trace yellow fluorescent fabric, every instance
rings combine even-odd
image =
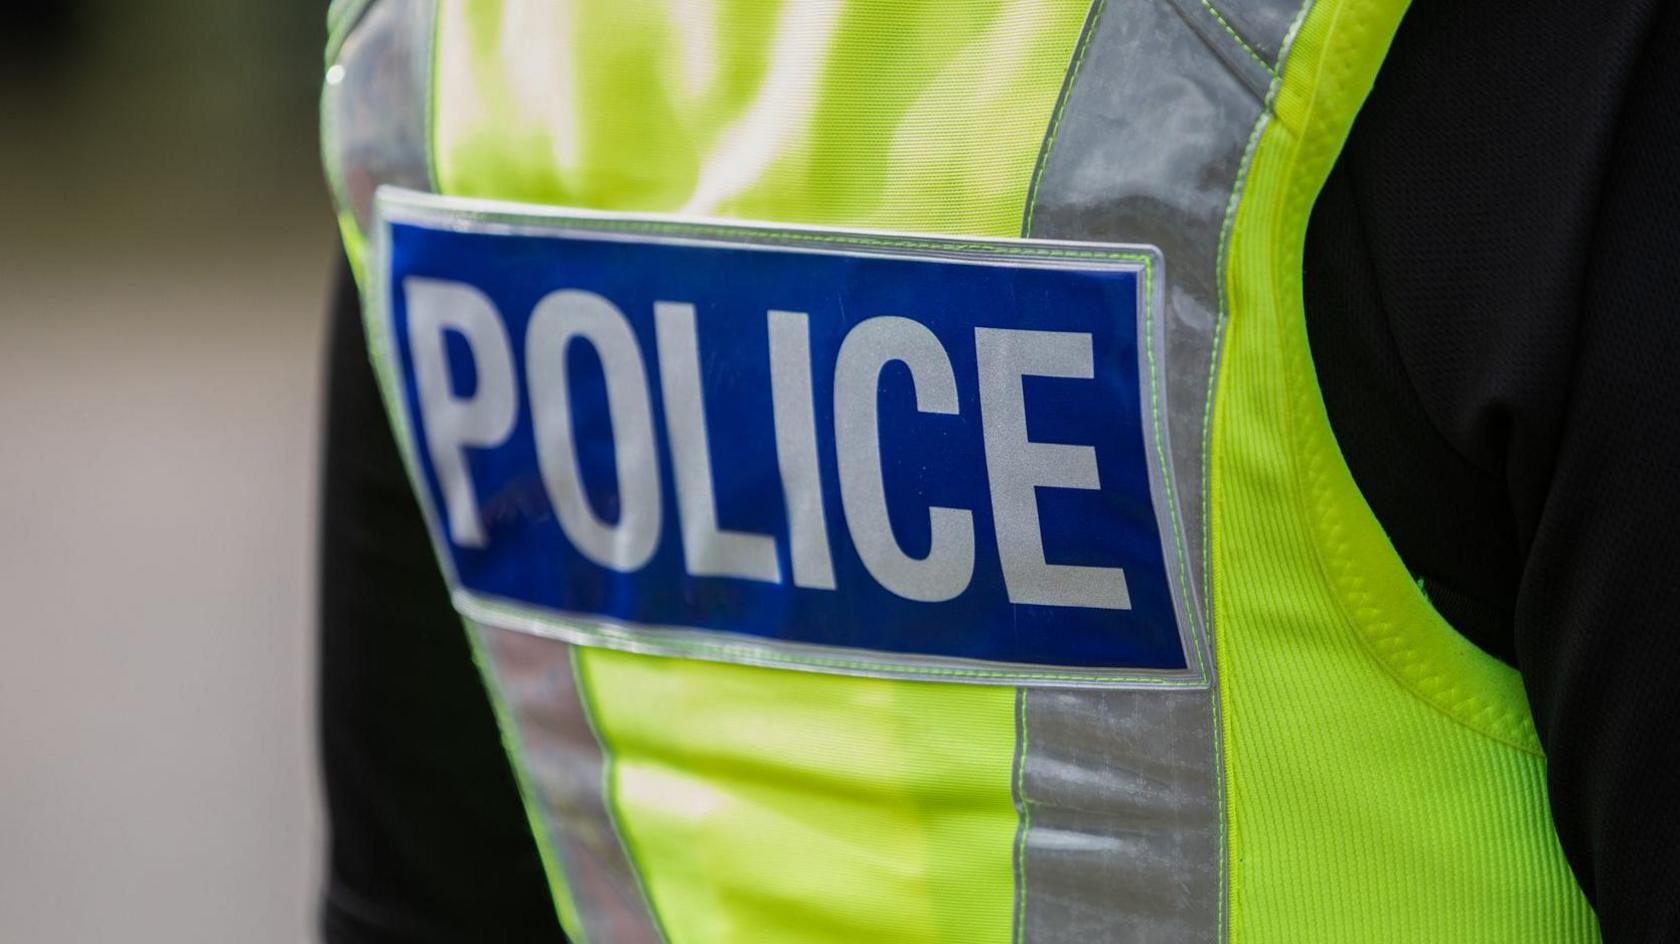
[[[610,780],[622,834],[672,942],[1008,942],[1011,930],[1011,853],[1018,824],[1007,783],[1014,749],[1014,689],[997,686],[967,686],[826,676],[579,648],[577,655],[596,724],[611,745]]]
[[[736,218],[971,235],[1018,236],[1025,196],[1045,129],[1089,5],[1085,0],[946,0],[940,3],[737,0],[444,0],[440,3],[434,114],[437,181],[443,193],[585,208],[682,212]]]
[[[1304,21],[1276,94],[1274,115],[1258,138],[1230,238],[1227,283],[1230,312],[1210,446],[1213,597],[1227,764],[1231,941],[1477,941],[1538,942],[1596,940],[1595,919],[1566,867],[1546,808],[1544,767],[1518,676],[1450,630],[1415,586],[1359,493],[1340,456],[1316,386],[1301,303],[1301,259],[1308,214],[1405,7],[1403,0],[1320,0]]]
[[[435,171],[440,193],[553,205],[983,236],[1017,236],[1032,171],[1089,4],[1086,0],[949,0],[939,3],[734,0],[445,0],[439,4],[433,115]],[[1012,795],[1014,689],[846,678],[578,649],[576,654],[604,749],[615,816],[670,941],[1005,942],[1011,937],[1016,812]]]

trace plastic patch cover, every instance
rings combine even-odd
[[[368,331],[375,361],[457,606],[468,617],[579,642],[656,653],[830,671],[991,681],[1197,684],[1204,676],[1178,591],[1179,555],[1163,490],[1152,352],[1159,258],[1150,248],[1018,240],[966,240],[551,210],[386,190],[381,193]]]

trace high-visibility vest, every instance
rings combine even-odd
[[[1344,465],[1320,398],[1303,318],[1301,260],[1309,212],[1405,12],[1404,0],[342,0],[334,5],[322,112],[326,165],[367,312],[371,355],[500,721],[564,927],[584,942],[1565,941],[1597,939],[1597,924],[1562,855],[1546,808],[1545,763],[1517,674],[1451,630],[1408,574]]]

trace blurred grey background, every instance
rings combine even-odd
[[[311,0],[12,0],[0,5],[0,607],[0,942],[297,942],[312,939],[321,827],[314,761],[312,655],[313,517],[322,302],[336,249],[315,155],[314,113],[325,3]]]

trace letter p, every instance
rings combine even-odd
[[[457,282],[411,277],[403,279],[412,363],[426,443],[444,498],[451,541],[461,547],[482,547],[486,541],[464,451],[465,447],[494,448],[508,438],[515,422],[517,407],[511,348],[505,328],[492,302],[479,289]],[[476,387],[469,396],[460,396],[452,387],[444,337],[449,330],[465,339],[476,372]]]

